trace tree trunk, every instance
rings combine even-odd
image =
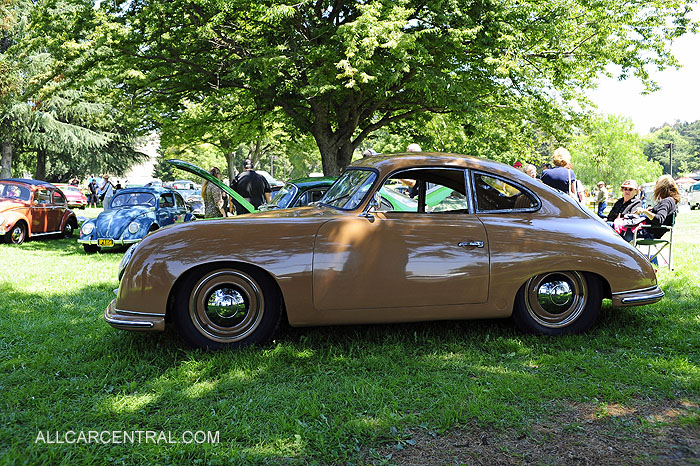
[[[46,176],[46,163],[47,155],[45,149],[37,149],[37,161],[36,168],[34,176],[34,179],[39,180],[45,180]]]
[[[1,157],[0,160],[0,179],[7,178],[11,178],[11,169],[13,154],[13,146],[11,140],[7,139],[0,142]]]

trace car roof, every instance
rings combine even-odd
[[[40,180],[29,179],[11,178],[6,178],[4,179],[0,179],[0,181],[4,182],[6,181],[20,183],[27,184],[35,186],[44,186],[51,187],[55,186],[48,182]]]
[[[503,163],[479,157],[449,153],[429,152],[385,154],[367,157],[354,162],[347,168],[374,168],[384,174],[398,170],[422,167],[458,167],[489,171],[497,174],[506,175],[519,180],[523,179],[531,181],[530,177],[519,170]]]

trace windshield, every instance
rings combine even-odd
[[[140,192],[134,192],[132,193],[120,193],[114,196],[111,202],[110,207],[115,208],[125,206],[138,206],[136,205],[154,207],[156,204],[156,200],[154,195],[150,193]]]
[[[294,184],[288,183],[281,188],[270,202],[266,207],[269,208],[286,208],[290,206],[296,195],[298,191],[298,189]]]
[[[25,187],[14,184],[4,183],[0,183],[0,197],[8,198],[13,199],[19,199],[23,201],[29,201],[31,194],[29,189]]]
[[[319,202],[325,205],[345,210],[352,210],[358,207],[371,187],[377,176],[375,172],[367,170],[351,169],[344,172],[341,176],[330,188]]]

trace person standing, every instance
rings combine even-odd
[[[576,192],[575,183],[576,179],[574,171],[568,167],[571,165],[571,156],[568,150],[563,147],[559,147],[554,151],[553,158],[554,168],[544,170],[541,177],[541,181],[547,185],[564,193],[569,195],[574,198],[579,198]]]
[[[100,195],[102,199],[103,203],[103,208],[106,209],[109,207],[109,204],[114,194],[114,187],[110,181],[108,175],[103,175],[104,182],[101,191]]]
[[[253,169],[253,164],[250,159],[246,159],[244,163],[244,169],[239,175],[235,177],[231,187],[250,203],[257,209],[263,204],[271,200],[271,188],[267,180]],[[236,202],[236,212],[242,212],[245,210]]]
[[[225,195],[220,188],[206,180],[202,183],[202,197],[205,211],[204,214],[204,218],[212,218],[227,217],[226,212],[224,209],[224,197]],[[218,167],[212,167],[209,172],[213,176],[220,180],[222,179],[222,173]]]
[[[88,197],[88,207],[97,208],[98,192],[98,188],[97,183],[94,177],[93,177],[88,185],[89,194]]]
[[[600,181],[598,184],[599,191],[596,199],[598,208],[597,211],[597,215],[602,218],[606,218],[604,212],[607,207],[607,203],[608,191],[604,182]]]

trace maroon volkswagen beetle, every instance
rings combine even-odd
[[[0,241],[16,244],[20,244],[30,237],[59,234],[67,238],[72,236],[78,225],[76,216],[68,207],[66,198],[62,191],[48,182],[28,179],[0,179]]]

